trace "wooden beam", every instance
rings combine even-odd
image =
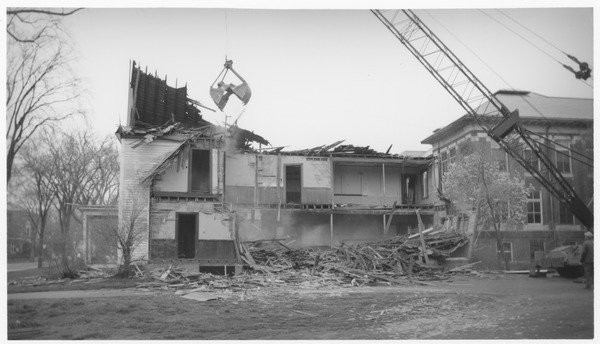
[[[396,200],[393,204],[392,209],[390,213],[386,224],[384,230],[384,237],[387,237],[388,231],[389,233],[389,228],[391,224],[392,218],[393,220],[394,213],[396,209],[397,202]]]
[[[414,210],[417,216],[418,222],[419,235],[425,261],[425,262],[428,266],[430,264],[429,259],[427,254],[427,250],[423,234],[424,226],[421,219],[418,208]]]
[[[331,213],[330,216],[330,247],[333,247],[334,235],[333,218],[333,213]]]

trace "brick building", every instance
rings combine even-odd
[[[436,163],[431,171],[437,187],[441,191],[443,175],[450,165],[469,151],[478,150],[485,153],[489,158],[497,161],[500,169],[512,173],[517,173],[536,189],[529,196],[527,203],[527,221],[525,225],[511,227],[503,226],[505,242],[503,249],[515,266],[528,266],[537,251],[548,251],[554,247],[583,240],[583,227],[560,202],[546,191],[485,133],[469,115],[464,115],[443,128],[435,130],[432,135],[423,140],[422,144],[431,144]],[[593,99],[550,97],[526,91],[498,91],[496,95],[510,110],[519,109],[521,124],[527,129],[535,133],[534,138],[543,144],[546,153],[584,201],[590,206],[593,201],[593,174],[592,161],[583,156],[593,157]],[[492,232],[481,232],[474,254],[491,265],[495,264],[497,256]],[[438,206],[443,203],[437,200]]]

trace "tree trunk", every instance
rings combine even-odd
[[[123,277],[128,277],[130,276],[131,268],[131,247],[124,247],[122,251],[123,257],[123,264],[121,267],[121,271],[120,275]]]
[[[6,168],[7,176],[7,185],[9,181],[10,181],[12,172],[12,167],[14,159],[15,153],[14,155],[12,144],[11,145],[11,146],[7,155],[7,170]]]
[[[40,219],[39,224],[38,247],[37,246],[38,252],[38,265],[37,263],[38,268],[42,268],[43,266],[44,244],[44,234],[46,222],[46,219]]]
[[[468,258],[471,259],[473,254],[474,247],[476,242],[477,232],[477,225],[479,214],[479,208],[477,208],[475,212],[469,212],[469,219],[467,231],[469,237]]]

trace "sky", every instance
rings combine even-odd
[[[120,123],[126,125],[129,65],[132,59],[162,77],[167,76],[169,85],[188,85],[188,96],[216,109],[209,95],[209,88],[221,70],[226,56],[234,61],[233,67],[246,79],[252,90],[252,97],[238,124],[263,136],[274,146],[287,146],[289,150],[313,147],[344,139],[346,144],[368,146],[382,152],[392,145],[391,154],[408,150],[426,150],[431,147],[419,143],[436,129],[443,127],[464,114],[463,110],[394,36],[367,10],[277,10],[255,9],[144,8],[110,9],[93,8],[84,10],[63,20],[72,37],[77,64],[75,69],[87,87],[86,105],[88,125],[101,136],[113,134]],[[414,11],[491,90],[513,88],[553,96],[593,98],[593,90],[576,79],[553,59],[568,63],[568,59],[554,48],[494,10],[444,9],[427,9]],[[503,11],[559,48],[593,65],[593,16],[591,8],[548,8],[544,9],[507,9]],[[204,118],[214,123],[223,123],[226,114],[204,112]],[[504,23],[534,43],[536,48],[493,20],[488,15]],[[240,107],[233,99],[225,112],[231,116],[237,115]],[[495,73],[507,81],[510,88]]]

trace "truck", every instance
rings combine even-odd
[[[584,268],[580,261],[582,250],[582,245],[578,244],[566,245],[557,247],[546,254],[540,261],[541,268],[546,269],[554,269],[561,277],[576,278],[583,276],[584,272]]]

